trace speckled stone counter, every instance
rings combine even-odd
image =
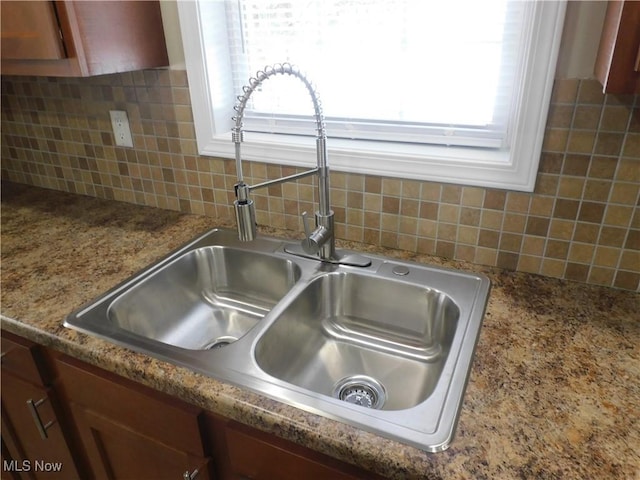
[[[495,478],[556,479],[640,479],[640,294],[488,268],[426,256],[353,244],[340,246],[483,273],[490,277],[493,287],[454,443],[446,452],[430,454],[335,421],[324,418],[63,327],[63,317],[193,237],[215,226],[232,226],[229,219],[213,219],[12,184],[2,184],[1,276],[2,328],[212,411],[392,478],[475,479]],[[262,230],[273,235],[288,233]]]

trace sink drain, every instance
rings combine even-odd
[[[206,350],[215,349],[224,347],[238,340],[236,337],[230,336],[222,336],[217,338],[208,344],[202,349]]]
[[[337,382],[334,388],[334,397],[344,401],[350,403],[368,408],[379,409],[384,405],[386,398],[386,393],[384,387],[376,380],[370,377],[363,375],[355,375],[346,377]]]

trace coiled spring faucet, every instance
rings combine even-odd
[[[238,180],[235,186],[236,199],[234,205],[240,241],[252,241],[256,235],[255,206],[249,195],[250,191],[260,188],[278,184],[318,174],[318,189],[319,207],[315,215],[315,229],[310,229],[306,212],[302,213],[306,237],[299,246],[290,244],[284,249],[290,253],[319,259],[326,262],[363,266],[370,264],[369,260],[354,254],[345,255],[336,251],[334,231],[334,212],[330,209],[329,188],[329,168],[327,162],[326,131],[321,104],[317,92],[311,82],[295,67],[287,62],[266,67],[249,80],[249,84],[243,87],[243,93],[237,97],[238,102],[233,109],[238,113],[233,118],[235,125],[232,130],[232,140],[235,145],[235,157]],[[255,185],[249,185],[244,182],[242,170],[241,147],[244,137],[242,120],[248,100],[258,86],[271,77],[280,74],[284,74],[294,76],[303,82],[313,103],[316,126],[316,142],[317,164],[316,168],[292,175],[273,180],[269,180]]]

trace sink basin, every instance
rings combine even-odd
[[[109,320],[118,327],[144,337],[187,349],[206,349],[224,346],[239,339],[272,309],[291,288],[300,277],[300,268],[290,260],[259,253],[220,246],[209,246],[196,249],[186,253],[124,293],[111,304],[107,313]]]
[[[453,340],[460,313],[455,303],[445,294],[422,286],[362,274],[341,272],[327,274],[314,279],[278,317],[257,343],[255,353],[257,364],[267,373],[277,378],[312,391],[342,399],[365,407],[398,410],[412,407],[424,401],[433,391],[439,379]]]
[[[446,450],[453,438],[491,285],[484,276],[366,254],[368,266],[336,265],[293,254],[297,250],[282,239],[260,236],[250,242],[240,242],[235,231],[216,228],[186,244],[65,318],[66,326],[253,391],[319,415],[335,419],[432,452]]]

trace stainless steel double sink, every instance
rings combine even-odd
[[[432,452],[445,450],[452,441],[491,285],[487,277],[370,255],[370,267],[335,265],[286,253],[284,240],[262,236],[251,242],[240,242],[235,231],[216,228],[174,252],[67,317],[66,326],[249,389],[319,415],[323,415]]]

